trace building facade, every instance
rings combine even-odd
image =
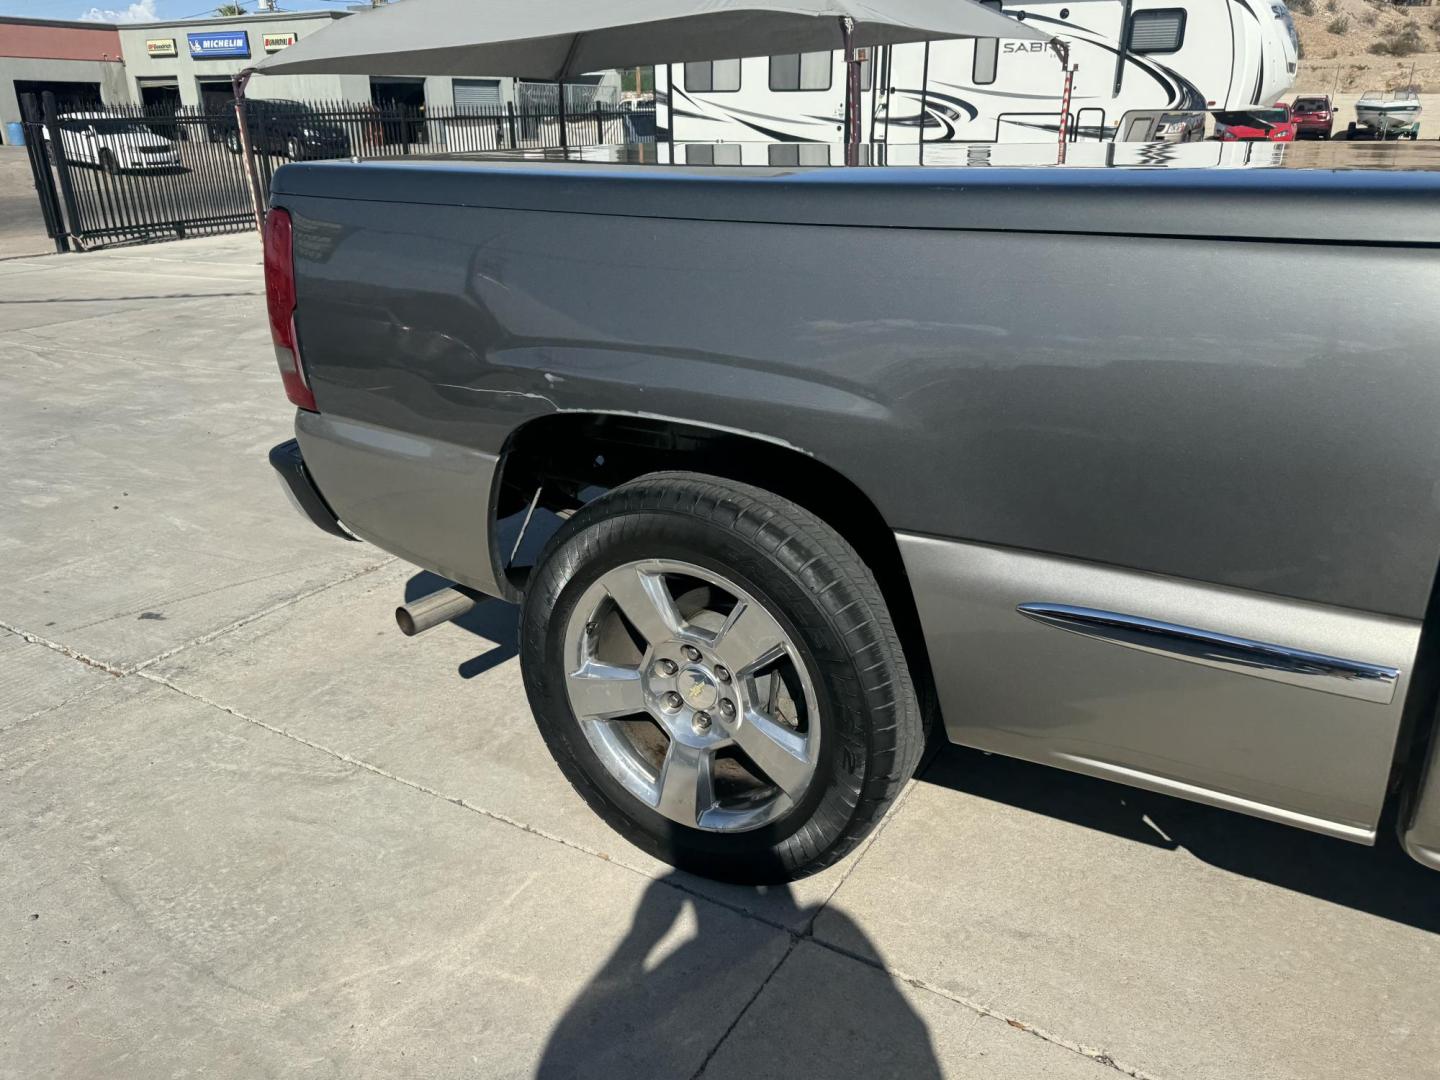
[[[115,27],[91,22],[66,22],[0,16],[0,134],[7,143],[13,141],[13,126],[21,120],[20,94],[53,91],[63,108],[77,110],[132,102],[125,74],[120,36]]]
[[[21,119],[19,94],[54,90],[64,112],[137,104],[159,112],[182,107],[219,111],[233,101],[232,77],[303,37],[324,29],[338,18],[367,16],[345,12],[308,12],[260,12],[234,17],[209,17],[173,22],[107,24],[0,17],[0,136],[12,142],[14,131],[6,126]],[[515,79],[495,77],[384,77],[360,75],[256,75],[247,86],[247,97],[258,98],[404,105],[416,109],[487,107],[544,100],[545,86],[528,95]],[[566,101],[595,99],[618,104],[619,74],[612,72],[575,81],[595,88],[585,92],[573,87]]]
[[[121,24],[118,29],[132,99],[153,108],[175,106],[217,109],[233,99],[232,80],[236,74],[303,37],[324,28],[348,13],[322,11],[287,13],[259,13],[235,17],[212,17],[178,22]],[[370,90],[366,76],[256,76],[246,95],[261,98],[369,100]]]

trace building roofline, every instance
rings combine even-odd
[[[290,21],[316,19],[336,19],[349,16],[351,12],[318,10],[298,12],[256,12],[241,16],[214,16],[191,19],[149,22],[128,22],[117,24],[103,24],[121,30],[148,30],[209,25],[275,21]]]
[[[118,29],[117,24],[93,20],[59,20],[29,17],[4,15],[0,13],[0,24],[36,25],[44,27],[58,27],[97,30],[113,30]]]
[[[94,20],[60,20],[0,14],[0,25],[31,25],[43,27],[84,29],[106,31],[120,31],[137,29],[152,30],[166,28],[254,22],[345,18],[352,12],[318,10],[297,12],[256,12],[241,16],[215,16],[178,20],[147,22],[109,22]]]

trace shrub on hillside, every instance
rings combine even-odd
[[[1333,15],[1339,13],[1339,0],[1326,0],[1325,8],[1326,12]]]
[[[1393,30],[1386,30],[1377,42],[1372,42],[1368,49],[1377,56],[1406,56],[1426,50],[1426,39],[1420,36],[1420,25],[1412,20]]]
[[[1329,22],[1326,28],[1329,33],[1335,35],[1343,35],[1347,34],[1350,28],[1350,20],[1348,16],[1344,15],[1340,15]]]
[[[1374,27],[1378,21],[1378,14],[1373,9],[1365,12],[1361,18],[1362,23],[1367,27]]]
[[[1440,13],[1437,13],[1432,19],[1430,23],[1430,29],[1435,33],[1440,34]]]
[[[1424,51],[1426,43],[1422,37],[1417,22],[1411,21],[1398,28],[1386,31],[1381,38],[1369,46],[1369,52],[1378,55],[1405,56]]]
[[[1316,12],[1315,0],[1289,0],[1288,6],[1290,11],[1294,14],[1300,14],[1308,16],[1314,15]]]

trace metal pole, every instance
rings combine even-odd
[[[1070,64],[1070,52],[1068,43],[1052,40],[1050,44],[1062,64],[1064,79],[1061,113],[1058,126],[1058,138],[1057,163],[1065,163],[1069,133],[1069,116],[1072,97],[1074,75],[1077,68]]]
[[[917,129],[919,146],[918,155],[918,163],[924,165],[925,128],[928,118],[928,73],[930,54],[930,41],[925,41],[924,46],[924,53],[922,69],[922,81],[919,124]]]
[[[565,85],[563,80],[557,80],[557,87],[559,99],[559,105],[558,112],[560,128],[560,147],[568,149],[567,117],[565,95]]]
[[[234,107],[238,129],[238,135],[243,155],[257,231],[263,236],[265,212],[258,170],[248,125],[245,92],[254,69],[245,69],[233,77]]]
[[[80,217],[59,121],[55,94],[46,90],[42,95],[42,113],[44,124],[50,136],[49,143],[62,198],[66,223],[65,231],[74,247],[82,250],[79,240],[82,229],[82,222]]]
[[[846,165],[853,167],[859,165],[859,144],[861,135],[859,62],[855,54],[853,36],[854,22],[849,16],[842,16],[840,20],[843,45],[846,77],[845,102],[845,121]]]
[[[47,143],[42,133],[44,118],[39,104],[33,93],[20,96],[27,154],[32,170],[32,175],[48,234],[55,244],[57,253],[64,253],[69,250],[66,230],[54,177],[47,155]]]

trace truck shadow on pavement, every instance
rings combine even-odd
[[[467,614],[453,621],[455,625],[490,643],[492,647],[485,652],[459,665],[458,674],[464,679],[472,679],[494,668],[518,655],[518,610],[516,606],[497,599],[490,599],[479,604]],[[429,572],[420,572],[407,581],[404,593],[406,604],[440,589],[452,586],[454,582]]]
[[[570,1005],[552,1032],[535,1075],[536,1080],[692,1076],[700,1065],[708,1075],[782,1075],[795,1079],[896,1076],[917,1080],[942,1076],[928,1028],[891,979],[827,949],[813,968],[795,953],[809,940],[806,932],[791,937],[788,949],[771,927],[764,930],[688,890],[685,874],[673,873],[650,883],[640,900],[626,936]],[[766,888],[766,916],[787,927],[809,926],[819,908],[800,909],[787,885]],[[856,954],[876,966],[880,963],[865,936],[837,910],[826,908],[827,928],[864,945]],[[836,964],[848,966],[845,979],[817,977],[817,972],[833,972]],[[693,922],[693,937],[682,923]]]
[[[1393,810],[1380,823],[1376,847],[1371,848],[1209,806],[1027,762],[951,745],[946,747],[921,777],[921,781],[1159,848],[1187,853],[1217,868],[1434,933],[1440,933],[1440,874],[1411,860],[1398,843]]]

